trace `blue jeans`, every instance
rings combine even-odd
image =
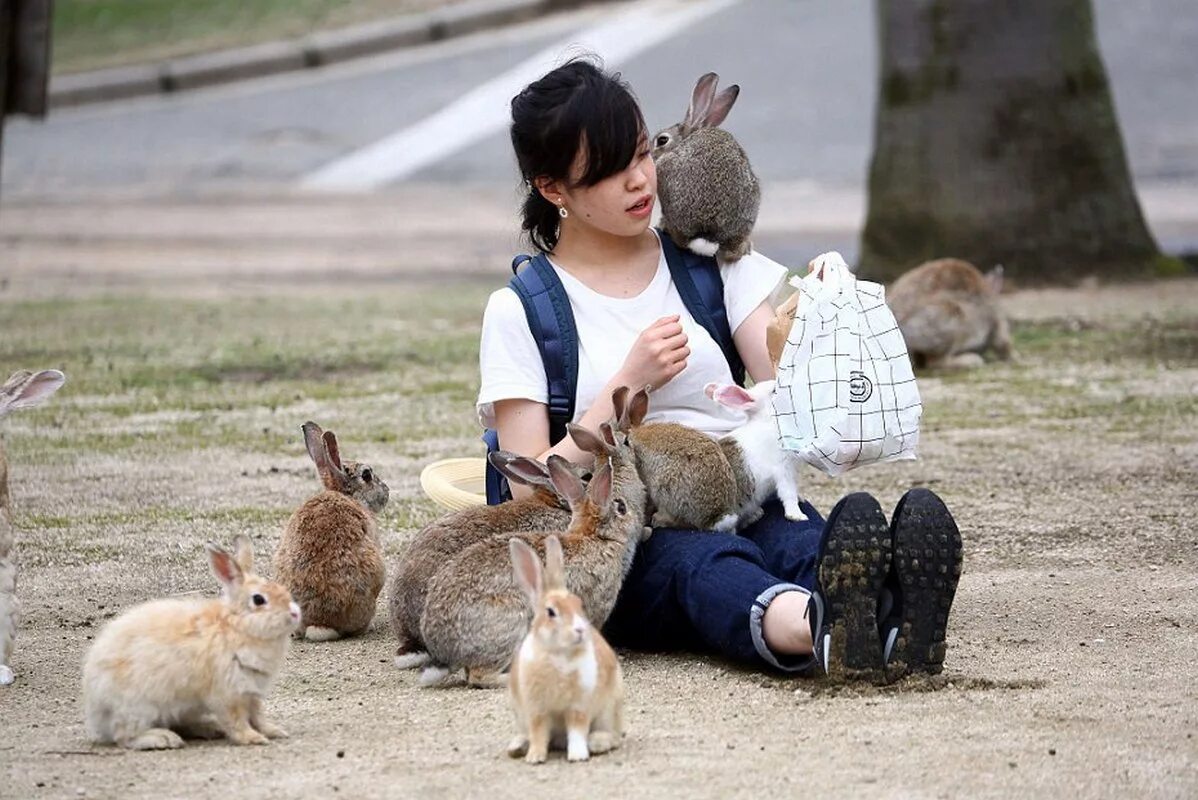
[[[775,654],[764,643],[760,622],[771,600],[784,591],[801,590],[809,594],[813,590],[825,521],[808,502],[801,503],[807,522],[786,521],[778,499],[766,502],[762,518],[736,535],[716,532],[660,528],[639,549],[604,632],[613,645],[649,651],[682,650],[714,651],[736,661],[790,671],[806,669],[813,657]]]

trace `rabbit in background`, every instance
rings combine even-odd
[[[709,72],[698,79],[684,120],[659,132],[652,141],[652,152],[657,171],[662,227],[678,245],[700,255],[715,256],[723,263],[736,261],[751,251],[751,236],[760,206],[760,186],[744,151],[731,134],[719,128],[738,97],[739,86],[733,85],[716,94],[718,74]]]
[[[8,480],[8,462],[2,445],[0,445],[0,686],[12,684],[15,678],[10,662],[12,656],[20,607],[16,597],[17,567],[13,551],[15,544]],[[36,373],[23,370],[13,373],[0,388],[0,419],[11,411],[40,404],[56,392],[66,381],[65,375],[57,370],[46,370]]]
[[[377,599],[384,583],[385,569],[375,516],[386,505],[390,490],[369,465],[341,460],[337,439],[332,431],[324,431],[313,421],[302,426],[307,449],[326,488],[307,500],[290,518],[273,558],[277,579],[290,591],[304,612],[304,637],[312,641],[327,641],[364,632],[375,614]]]
[[[1008,360],[1012,355],[1009,325],[999,303],[1003,280],[1002,266],[997,266],[984,275],[972,264],[958,259],[947,258],[927,262],[901,275],[887,290],[887,301],[900,327],[915,367],[967,368],[984,364],[983,353],[991,350],[999,360]]]

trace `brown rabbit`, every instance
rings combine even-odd
[[[992,349],[999,359],[1006,360],[1012,355],[1008,322],[999,305],[1003,274],[1000,265],[984,275],[972,264],[958,259],[946,258],[928,262],[901,275],[887,290],[887,302],[894,314],[916,367],[972,367],[983,363],[982,353]]]
[[[342,461],[334,433],[324,432],[312,421],[302,426],[307,448],[326,489],[307,500],[290,518],[273,559],[278,581],[286,586],[303,611],[305,638],[315,641],[326,641],[363,632],[374,616],[377,598],[384,584],[384,565],[375,516],[385,506],[390,490],[369,465]]]
[[[603,451],[607,461],[596,470],[588,487],[584,485],[565,460],[553,454],[547,463],[554,486],[571,503],[572,517],[567,530],[530,532],[517,537],[543,553],[545,539],[551,534],[559,536],[566,555],[566,585],[581,598],[587,618],[600,628],[609,616],[644,532],[645,491],[628,449],[617,444],[610,425],[604,424],[601,438],[575,425],[569,425],[570,434],[585,449]],[[438,684],[451,673],[464,668],[469,685],[495,686],[527,629],[526,605],[512,575],[507,535],[498,535],[467,548],[431,579],[420,631],[432,663],[421,675],[422,685]]]
[[[16,597],[17,565],[13,555],[15,540],[12,522],[8,482],[8,466],[4,448],[0,442],[0,686],[12,684],[15,677],[10,665],[18,621],[19,605]],[[56,392],[65,382],[65,375],[57,370],[44,370],[37,373],[21,370],[12,374],[0,388],[0,419],[11,411],[39,404]]]
[[[536,552],[518,537],[508,540],[515,577],[534,611],[531,626],[510,666],[509,690],[518,730],[507,750],[512,757],[524,756],[527,763],[544,763],[550,746],[567,750],[568,761],[580,761],[618,747],[624,734],[624,696],[622,674],[615,653],[583,613],[581,599],[566,588],[563,551],[557,536],[548,536],[545,542],[546,559],[543,572]]]
[[[501,533],[565,529],[570,520],[569,502],[553,488],[547,467],[535,459],[517,456],[503,450],[489,453],[489,462],[512,482],[533,488],[533,495],[492,506],[476,506],[451,513],[431,523],[415,535],[394,572],[389,587],[391,625],[399,643],[395,660],[396,666],[406,669],[422,666],[428,661],[419,632],[429,582],[435,573],[452,558],[469,546]]]
[[[652,527],[691,528],[701,530],[734,530],[739,497],[737,477],[719,442],[697,430],[672,422],[643,423],[649,407],[648,394],[643,388],[630,396],[628,387],[618,387],[612,395],[618,431],[626,435],[635,457],[638,470],[650,499]]]

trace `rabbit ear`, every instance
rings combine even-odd
[[[715,388],[711,395],[712,399],[723,406],[734,409],[747,411],[756,407],[757,401],[747,390],[735,385],[726,385]]]
[[[629,427],[635,427],[640,425],[647,414],[649,407],[649,394],[647,388],[642,388],[633,395],[630,401],[628,409],[628,419]]]
[[[575,474],[567,460],[554,454],[549,456],[547,463],[549,473],[553,488],[559,495],[565,499],[572,509],[581,500],[586,493],[586,487],[580,478]]]
[[[14,373],[0,390],[0,416],[12,410],[31,407],[39,404],[56,392],[66,382],[65,374],[58,370],[44,370],[35,374],[23,370]]]
[[[601,507],[605,507],[610,499],[612,484],[612,472],[610,466],[604,465],[593,476],[587,488],[587,492],[594,503]]]
[[[254,556],[252,544],[248,536],[241,534],[234,538],[234,558],[244,574],[253,574],[253,562]]]
[[[551,483],[548,469],[545,465],[533,458],[519,456],[503,451],[497,451],[488,455],[491,464],[511,481],[522,485],[546,487],[550,487]]]
[[[338,445],[335,435],[332,431],[324,431],[322,438],[331,464],[337,469],[343,471],[343,468]]]
[[[570,436],[579,448],[598,457],[607,458],[612,451],[596,434],[585,428],[574,423],[568,423],[567,429]]]
[[[205,546],[209,556],[210,565],[214,574],[224,587],[226,594],[230,595],[240,587],[244,580],[244,571],[235,558],[214,543],[209,542]]]
[[[347,484],[347,477],[340,467],[334,464],[327,446],[328,440],[319,425],[310,421],[302,426],[306,446],[309,454],[316,466],[323,485],[327,488],[334,491],[344,491]],[[335,436],[333,442],[336,449]]]
[[[739,85],[732,85],[719,92],[715,97],[700,123],[700,127],[718,127],[726,118],[739,94]]]
[[[718,75],[712,71],[699,78],[693,91],[692,96],[683,124],[684,130],[690,130],[701,126],[713,99],[718,81]]]
[[[545,550],[546,558],[545,562],[544,585],[545,591],[560,590],[565,590],[564,558],[562,546],[559,537],[552,535],[545,539]]]
[[[613,417],[616,421],[617,427],[622,427],[626,419],[629,390],[628,386],[618,386],[612,393]]]
[[[509,539],[509,551],[516,581],[532,605],[537,606],[542,590],[542,570],[540,561],[535,552],[530,546],[520,539],[513,537]]]
[[[1002,264],[998,264],[985,274],[986,281],[991,291],[996,295],[1001,294],[1003,286],[1004,274],[1004,270]]]

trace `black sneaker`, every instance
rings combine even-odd
[[[891,558],[891,536],[885,517],[877,501],[867,493],[854,493],[843,498],[829,514],[821,546],[817,575],[814,653],[826,674],[837,679],[874,678],[884,674],[883,651],[877,621],[879,595],[890,568]]]
[[[887,583],[895,593],[893,611],[882,624],[885,664],[891,678],[914,672],[937,674],[942,671],[946,648],[946,631],[949,614],[962,569],[963,553],[962,539],[953,518],[940,498],[927,489],[915,488],[906,493],[896,506],[892,520],[893,551],[894,555],[892,580]]]

